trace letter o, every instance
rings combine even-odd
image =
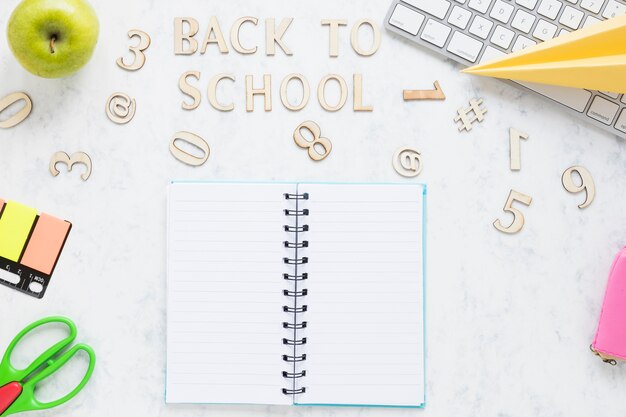
[[[330,112],[334,112],[338,111],[343,108],[347,100],[348,91],[346,82],[341,76],[334,74],[330,74],[323,78],[320,83],[318,89],[318,99],[321,106],[326,110]],[[330,80],[335,80],[339,83],[341,91],[341,96],[339,101],[336,106],[330,106],[327,102],[325,98],[325,88],[327,84]]]
[[[352,30],[351,35],[351,43],[353,48],[358,55],[365,56],[369,56],[373,55],[377,52],[380,47],[381,43],[381,34],[379,29],[377,25],[373,20],[369,19],[362,19],[355,24]],[[372,48],[368,51],[363,50],[360,46],[358,37],[360,28],[365,24],[369,25],[372,28],[374,37]]]
[[[308,82],[303,75],[294,73],[289,75],[285,78],[281,84],[281,100],[283,104],[288,110],[293,111],[299,111],[303,109],[308,104],[310,97],[310,87]],[[298,105],[294,105],[289,102],[287,94],[288,88],[290,82],[295,79],[299,80],[302,85],[303,91],[303,96],[302,100]]]

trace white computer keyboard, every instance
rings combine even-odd
[[[400,0],[393,0],[385,21],[387,29],[421,45],[436,51],[467,66],[489,60],[524,48],[574,30],[582,28],[619,15],[626,14],[626,3],[620,0]],[[531,90],[564,106],[567,110],[592,123],[614,134],[626,139],[626,95],[518,82],[514,84]]]

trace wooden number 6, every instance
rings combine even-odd
[[[587,169],[581,166],[573,166],[565,171],[562,177],[562,184],[567,191],[571,193],[578,193],[586,190],[586,199],[582,204],[578,206],[581,209],[587,208],[591,205],[595,198],[596,191],[595,190],[595,184],[591,174]],[[581,185],[574,184],[573,174],[574,172],[578,173],[581,179]]]
[[[321,128],[314,121],[306,121],[298,126],[295,131],[293,136],[296,143],[299,147],[307,149],[310,158],[315,161],[320,161],[326,158],[330,153],[332,149],[332,144],[330,140],[321,136]],[[307,140],[302,134],[302,129],[308,130],[313,136],[313,141]],[[319,153],[316,148],[316,145],[320,145],[324,149],[324,153]]]
[[[504,227],[499,219],[493,223],[494,227],[501,232],[508,234],[515,234],[521,231],[525,222],[524,216],[521,211],[512,207],[513,203],[516,201],[528,206],[533,202],[531,197],[513,190],[511,190],[506,203],[504,207],[504,211],[513,214],[514,218],[510,226]]]
[[[13,104],[21,100],[25,101],[24,102],[24,107],[11,117],[6,120],[0,122],[0,128],[10,128],[15,126],[23,121],[28,117],[32,110],[32,102],[30,98],[27,94],[21,92],[17,92],[0,99],[0,114],[6,109]]]
[[[128,32],[128,37],[132,39],[134,36],[139,37],[139,44],[136,46],[130,46],[129,49],[134,55],[134,61],[129,65],[125,64],[122,57],[118,58],[116,62],[119,67],[126,70],[131,71],[136,71],[142,68],[146,61],[146,57],[143,51],[147,50],[151,43],[151,39],[148,34],[140,30],[132,30]]]
[[[68,172],[71,172],[74,165],[79,163],[85,165],[87,169],[86,172],[81,175],[81,180],[86,181],[90,177],[92,170],[92,163],[90,158],[87,154],[83,152],[79,152],[75,153],[70,157],[67,153],[63,152],[56,152],[52,157],[50,162],[49,169],[52,175],[55,177],[61,173],[57,170],[56,165],[57,163],[61,163],[65,164],[68,168]]]

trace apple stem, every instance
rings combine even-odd
[[[56,38],[54,35],[50,40],[50,50],[53,55],[55,52],[55,44]]]

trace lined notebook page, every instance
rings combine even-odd
[[[419,185],[321,185],[301,184],[298,191],[311,194],[305,205],[311,212],[304,220],[311,229],[301,237],[309,242],[309,248],[302,253],[310,259],[304,270],[309,273],[306,319],[308,323],[305,367],[308,373],[302,382],[307,392],[295,398],[298,404],[319,404],[421,406],[424,401],[423,244],[423,187]]]
[[[285,334],[281,324],[285,319],[282,307],[285,303],[283,274],[285,270],[282,258],[291,254],[282,244],[285,239],[284,192],[294,192],[296,186],[281,184],[174,184],[169,187],[168,206],[168,232],[167,401],[171,403],[237,403],[292,404],[292,397],[281,394],[286,382],[280,373],[284,370],[282,338]]]

